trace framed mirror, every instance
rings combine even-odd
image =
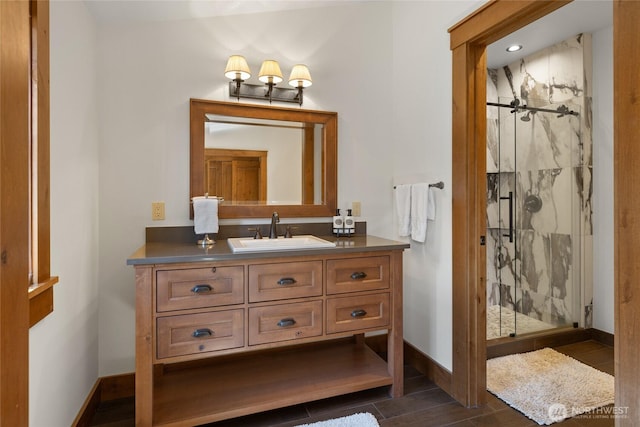
[[[247,218],[270,217],[275,210],[283,217],[324,217],[333,215],[337,205],[337,113],[329,112],[195,99],[190,99],[190,197],[206,195],[225,198],[219,205],[219,218]]]

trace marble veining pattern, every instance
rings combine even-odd
[[[577,112],[577,116],[556,113],[515,111],[511,108],[487,107],[487,306],[501,306],[526,315],[530,318],[560,326],[578,322],[587,328],[591,323],[592,277],[591,273],[592,246],[583,242],[590,240],[592,232],[591,90],[590,86],[591,36],[581,34],[536,53],[498,70],[488,70],[487,89],[488,101],[508,104],[516,97],[522,105],[555,110],[562,104]],[[509,192],[513,195],[513,216],[509,218]],[[509,241],[509,226],[513,229],[514,242]]]

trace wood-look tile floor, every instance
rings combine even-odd
[[[360,412],[369,412],[376,416],[381,427],[410,426],[420,427],[435,426],[470,427],[493,426],[537,426],[537,424],[492,395],[487,392],[487,404],[480,408],[465,408],[417,371],[411,367],[405,367],[405,395],[398,399],[388,398],[386,387],[289,407],[207,425],[209,427],[243,427],[247,426],[264,427],[270,426],[289,427],[345,416]],[[613,348],[594,341],[587,341],[554,348],[559,351],[598,369],[613,374],[614,367]],[[127,427],[134,426],[134,402],[132,398],[102,403],[92,421],[92,426],[113,427]],[[614,426],[614,418],[594,413],[566,420],[555,425],[566,427],[588,426],[595,427]]]

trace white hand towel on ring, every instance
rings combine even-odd
[[[194,224],[195,234],[200,234],[217,233],[219,229],[218,212],[218,201],[217,197],[192,197],[194,213]]]

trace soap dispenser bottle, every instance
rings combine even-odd
[[[341,234],[343,232],[344,226],[344,222],[343,218],[340,214],[340,209],[336,209],[336,213],[333,217],[333,233],[337,235]]]
[[[352,209],[347,209],[347,215],[344,219],[344,223],[345,233],[349,235],[350,236],[355,233],[355,221],[353,216],[352,215]]]

